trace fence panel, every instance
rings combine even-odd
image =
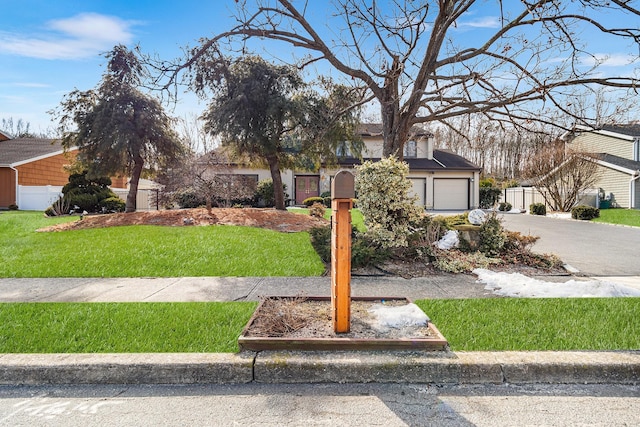
[[[137,191],[136,210],[140,211],[141,210],[158,210],[158,190],[154,189],[142,189]],[[112,191],[119,197],[125,202],[129,191],[126,189],[116,189],[112,188]]]
[[[56,201],[62,194],[62,186],[30,186],[18,185],[18,192],[17,203],[20,210],[35,210],[44,211]]]

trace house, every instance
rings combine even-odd
[[[69,174],[64,170],[64,166],[72,163],[75,156],[75,148],[65,153],[59,141],[41,138],[13,138],[5,132],[0,131],[0,209],[5,209],[16,204],[21,210],[44,210],[59,197],[62,188],[68,181]]]
[[[593,154],[599,167],[599,179],[597,185],[610,201],[612,207],[632,208],[640,209],[640,124],[633,124],[625,124],[605,125],[598,128],[578,125],[564,134],[562,138],[568,146],[577,150]]]
[[[434,139],[432,134],[415,126],[411,139],[404,145],[404,161],[408,163],[410,170],[408,178],[412,183],[412,193],[417,195],[419,204],[429,210],[466,210],[479,207],[479,177],[482,169],[450,151],[434,149]],[[282,179],[294,204],[299,205],[306,199],[330,191],[332,178],[339,169],[350,169],[361,163],[360,159],[352,156],[347,152],[340,153],[337,167],[321,167],[316,171],[282,170]],[[382,157],[383,139],[381,124],[362,124],[359,131],[364,143],[363,160],[377,161]],[[270,177],[269,169],[259,169],[240,164],[232,164],[232,173],[242,175],[251,180],[258,181]]]

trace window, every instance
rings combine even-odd
[[[352,157],[352,152],[351,154],[350,148],[346,141],[341,141],[336,148],[336,153],[337,157],[341,158],[348,157]]]
[[[416,141],[412,140],[408,141],[407,141],[404,147],[403,156],[406,158],[416,158],[417,156],[417,146]]]

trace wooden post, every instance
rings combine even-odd
[[[335,333],[345,333],[350,331],[350,307],[351,303],[350,292],[351,266],[351,217],[352,199],[354,195],[354,175],[347,171],[341,171],[336,174],[332,183],[332,236],[331,241],[332,245],[331,268],[332,290],[332,316]]]

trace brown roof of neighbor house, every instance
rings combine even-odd
[[[63,149],[59,141],[51,139],[37,138],[18,138],[0,141],[0,166],[7,167],[12,166],[16,166],[33,161],[62,153]]]
[[[640,124],[636,123],[631,123],[627,124],[615,124],[603,125],[600,129],[606,131],[613,132],[629,136],[640,137]]]
[[[382,136],[383,132],[383,125],[380,123],[363,123],[359,125],[358,132],[361,136]],[[421,126],[414,125],[411,129],[411,134],[415,136],[421,135],[422,136],[433,136],[432,133],[420,127]]]

